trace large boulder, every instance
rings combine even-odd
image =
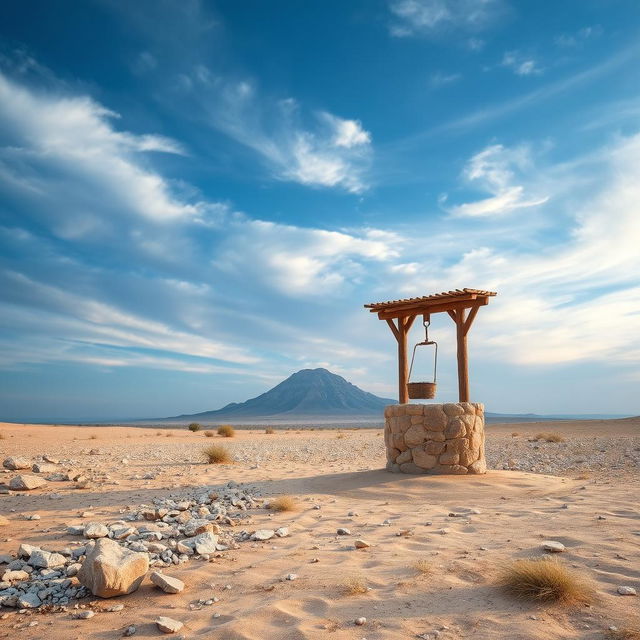
[[[148,554],[130,551],[109,538],[102,538],[93,543],[88,545],[86,557],[78,574],[79,581],[95,595],[100,597],[107,598],[131,593],[139,587],[149,568]]]
[[[22,474],[14,477],[10,480],[9,485],[10,489],[18,491],[23,491],[36,489],[47,484],[46,480],[40,477],[26,474]]]

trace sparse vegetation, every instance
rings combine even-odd
[[[608,630],[607,634],[607,638],[611,640],[640,640],[640,628],[632,628],[624,627],[622,628],[612,629]]]
[[[271,427],[267,427],[265,430],[265,434],[275,434],[275,429],[274,429]]]
[[[361,575],[351,575],[346,578],[343,583],[343,589],[345,595],[354,595],[363,594],[368,591],[366,582],[365,578]]]
[[[565,438],[561,435],[557,433],[549,432],[543,432],[537,434],[534,438],[535,441],[543,440],[550,443],[556,443],[565,442]]]
[[[218,435],[225,437],[234,437],[235,435],[235,429],[230,425],[221,425],[217,430]]]
[[[91,440],[95,440],[99,438],[98,437],[96,434],[92,434],[90,437]]]
[[[431,563],[426,559],[419,559],[413,566],[413,568],[423,575],[427,575],[431,573],[433,568]]]
[[[518,432],[512,432],[511,435],[512,437],[516,437],[520,436],[520,433]]]
[[[197,423],[193,422],[195,423],[191,423],[188,425],[188,429],[192,432],[196,432],[201,430],[202,426],[198,423]]]
[[[288,512],[293,511],[297,509],[297,505],[296,500],[291,496],[287,495],[283,495],[275,498],[269,501],[269,509],[279,512]]]
[[[233,460],[231,454],[224,446],[218,445],[210,445],[203,450],[206,461],[210,464],[230,464]]]
[[[165,435],[165,437],[172,437],[175,435],[171,432],[167,432]]]
[[[210,437],[214,437],[215,435],[214,431],[210,430],[204,432],[205,437],[210,438]]]
[[[6,439],[6,435],[4,433],[0,432],[0,440],[2,440]]]
[[[587,603],[592,600],[594,591],[589,580],[584,576],[575,574],[559,561],[548,558],[516,560],[504,567],[499,578],[499,583],[510,593],[514,596],[520,598],[546,602],[556,602],[564,604]]]
[[[336,435],[336,439],[342,439],[346,437],[346,435],[344,433],[340,432]]]

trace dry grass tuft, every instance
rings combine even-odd
[[[2,440],[6,439],[6,435],[5,434],[0,432],[0,440]]]
[[[640,640],[640,629],[634,628],[622,627],[624,628],[612,629],[608,630],[607,634],[607,638],[611,640]]]
[[[367,593],[368,590],[365,578],[361,575],[351,575],[346,578],[342,584],[344,593],[346,595],[357,595]]]
[[[165,435],[165,437],[174,437],[174,434],[171,432],[167,432]]]
[[[198,423],[193,422],[195,423],[189,423],[188,428],[189,430],[194,433],[201,430],[202,426]]]
[[[99,438],[98,437],[96,434],[92,434],[90,437],[91,440],[95,440]]]
[[[511,435],[512,437],[516,437],[520,436],[520,433],[518,432],[512,432]]]
[[[209,430],[204,432],[205,437],[209,438],[215,436],[215,432],[211,430]]]
[[[499,583],[512,595],[519,598],[548,602],[556,602],[564,604],[587,603],[593,599],[594,591],[589,580],[584,576],[575,574],[559,561],[548,558],[516,560],[505,566],[499,578]]]
[[[431,562],[426,559],[419,559],[413,566],[413,568],[423,575],[428,575],[432,572],[433,568]]]
[[[218,435],[225,437],[234,437],[235,435],[235,429],[230,425],[221,425],[217,430]]]
[[[558,443],[565,442],[565,438],[561,435],[557,433],[549,432],[543,432],[537,434],[534,438],[536,441],[541,440],[551,443]]]
[[[211,445],[202,450],[205,458],[209,464],[230,464],[233,460],[231,455],[225,447],[220,445]]]
[[[296,510],[298,506],[296,500],[291,496],[287,495],[283,495],[275,498],[269,501],[269,509],[279,512],[288,512]]]
[[[343,433],[339,432],[336,436],[336,439],[342,439],[346,437],[347,436]]]
[[[269,427],[265,429],[265,434],[275,434],[275,429],[271,427]]]

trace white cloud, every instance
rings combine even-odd
[[[523,76],[536,75],[543,73],[536,60],[517,51],[509,51],[504,54],[501,65],[511,70],[517,75]]]
[[[592,26],[584,27],[573,33],[564,33],[557,36],[554,41],[557,46],[565,48],[574,48],[580,46],[586,41],[590,39],[599,37],[603,31],[602,27],[599,25],[594,25]]]
[[[390,26],[391,34],[397,37],[404,37],[421,34],[431,35],[445,29],[479,30],[491,23],[499,16],[503,8],[503,3],[499,0],[390,0],[389,8],[394,17],[394,21]]]
[[[430,77],[430,85],[437,88],[455,83],[463,77],[460,73],[455,73],[447,74],[441,71],[433,73]]]
[[[325,111],[311,114],[306,120],[297,101],[293,99],[275,100],[262,96],[254,85],[246,80],[233,82],[214,75],[205,67],[199,65],[182,85],[182,90],[188,97],[191,110],[194,104],[199,104],[207,124],[257,153],[275,179],[295,182],[312,187],[338,188],[353,193],[362,193],[369,187],[368,174],[373,152],[370,132],[366,131],[359,120],[345,119]]]
[[[455,206],[451,210],[452,215],[462,217],[482,217],[506,214],[518,209],[539,206],[548,200],[548,196],[527,197],[523,185],[515,184],[516,172],[521,174],[532,169],[531,153],[529,147],[523,146],[511,149],[506,148],[502,145],[496,144],[488,147],[471,158],[466,167],[463,174],[466,181],[472,184],[477,184],[484,190],[494,194],[488,198]]]

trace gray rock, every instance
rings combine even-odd
[[[628,586],[618,586],[617,589],[618,594],[626,596],[636,596],[637,592],[635,588]]]
[[[9,485],[10,489],[18,491],[24,491],[36,489],[46,485],[47,481],[43,478],[33,475],[23,474],[14,477],[10,480]]]
[[[32,551],[28,561],[29,565],[38,568],[51,568],[64,566],[66,560],[64,556],[58,553],[53,553],[39,549]]]
[[[263,530],[258,530],[254,532],[254,533],[251,537],[255,540],[263,541],[271,539],[275,535],[275,531],[273,530],[261,529]]]
[[[210,532],[206,532],[199,535],[194,538],[194,544],[196,552],[201,555],[211,554],[217,551],[218,536]]]
[[[32,465],[32,471],[36,473],[54,473],[57,469],[56,465],[52,464],[44,463],[36,463]]]
[[[84,529],[84,535],[86,538],[93,539],[103,538],[108,536],[109,532],[108,528],[104,524],[92,522],[87,524]]]
[[[557,541],[547,540],[542,543],[542,549],[554,553],[559,553],[565,551],[565,545]]]
[[[17,606],[20,608],[35,608],[39,607],[42,603],[39,597],[34,592],[28,592],[24,594],[18,595],[17,600]]]
[[[3,462],[3,467],[10,470],[20,470],[27,469],[31,468],[31,462],[27,459],[23,457],[14,456],[6,458]]]

